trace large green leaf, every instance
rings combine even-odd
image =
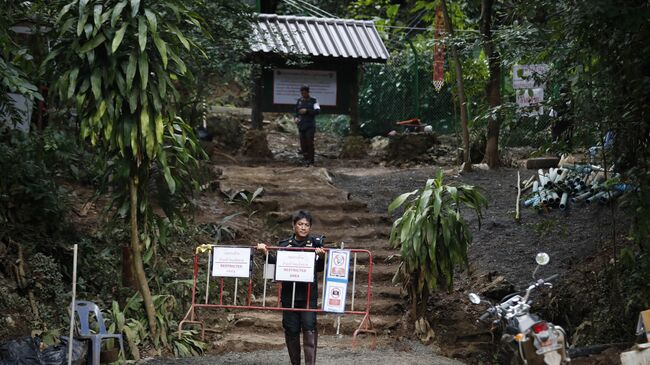
[[[101,69],[97,68],[96,68],[91,75],[91,86],[93,94],[96,100],[99,100],[101,97]]]
[[[106,40],[106,38],[103,33],[99,33],[89,41],[84,44],[84,45],[80,47],[79,52],[84,53],[89,51],[95,48],[101,44]]]
[[[69,84],[68,88],[67,97],[70,98],[74,95],[74,93],[76,86],[77,79],[79,72],[79,68],[77,67],[70,72],[69,77]]]
[[[414,190],[414,191],[407,193],[402,194],[395,199],[388,207],[388,212],[390,213],[399,207],[411,196],[417,193],[418,191],[419,190]]]
[[[160,54],[163,66],[163,70],[167,68],[168,59],[167,56],[167,46],[165,41],[160,38],[157,34],[158,33],[152,33],[152,37],[155,45]],[[163,85],[166,83],[162,82],[159,84]]]
[[[149,65],[148,58],[146,53],[141,53],[138,62],[139,71],[141,82],[141,90],[146,90],[149,76]]]
[[[115,25],[121,14],[123,10],[126,6],[128,1],[124,0],[117,3],[113,9],[111,16],[111,27],[115,27]]]
[[[120,45],[123,39],[128,26],[128,23],[124,23],[121,28],[117,30],[113,39],[111,47],[111,53],[115,53]]]
[[[157,33],[157,18],[154,12],[152,11],[148,8],[146,8],[145,11],[145,15],[147,19],[149,25],[149,29],[151,30],[152,35],[156,33]]]
[[[140,0],[130,0],[131,10],[131,17],[135,17],[137,14],[139,10],[140,4]]]
[[[129,59],[127,67],[126,75],[126,79],[127,91],[130,91],[132,87],[133,81],[134,78],[136,73],[137,67],[137,59],[135,54],[132,52],[129,56]]]
[[[96,28],[100,28],[102,23],[101,18],[102,20],[102,14],[103,6],[100,4],[95,4],[93,10],[93,17],[94,23]]]
[[[138,41],[140,49],[140,52],[144,52],[146,48],[147,38],[147,28],[145,19],[143,17],[139,17],[138,22]]]

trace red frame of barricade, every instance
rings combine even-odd
[[[263,299],[263,305],[251,305],[252,287],[252,275],[249,275],[247,298],[247,305],[223,304],[223,299],[224,277],[219,278],[219,304],[207,304],[208,296],[206,293],[206,303],[202,304],[196,301],[199,261],[199,253],[207,251],[209,255],[208,261],[210,265],[212,258],[212,248],[217,247],[236,247],[234,246],[212,245],[206,245],[198,247],[194,256],[193,281],[192,292],[192,302],[191,306],[184,317],[179,323],[178,327],[179,335],[184,325],[199,325],[201,329],[201,339],[205,339],[205,326],[203,322],[196,319],[195,308],[202,308],[238,309],[253,310],[287,311],[304,312],[329,313],[341,315],[364,315],[359,327],[353,332],[353,345],[356,344],[356,338],[359,333],[367,333],[374,334],[373,345],[376,340],[376,331],[373,327],[370,315],[372,287],[372,271],[373,263],[371,251],[359,249],[345,249],[355,254],[353,274],[356,278],[356,253],[363,253],[368,255],[368,279],[365,310],[361,311],[355,311],[352,304],[350,309],[340,313],[329,312],[316,308],[309,308],[309,300],[307,303],[307,308],[289,308],[281,307],[280,298],[280,294],[282,282],[278,280],[278,298],[276,307],[270,307],[265,305],[265,293]],[[318,248],[303,247],[305,248],[268,246],[266,250],[277,250],[314,251]],[[323,282],[325,282],[325,272],[328,266],[328,261],[329,255],[327,254],[325,258],[323,277]],[[264,269],[265,271],[268,264],[268,251],[267,251]],[[247,247],[237,246],[240,248],[250,248],[255,252],[256,246]],[[311,291],[311,284],[308,285],[308,298]],[[321,248],[328,253],[330,248]],[[352,296],[354,297],[354,282],[353,284]],[[208,275],[211,275],[209,265],[208,267]],[[266,281],[270,279],[264,279],[266,288]]]

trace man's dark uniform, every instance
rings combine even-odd
[[[300,333],[302,328],[303,334],[303,340],[305,351],[305,363],[308,364],[315,360],[317,343],[316,312],[289,311],[283,311],[283,318],[282,322],[285,333],[285,336],[292,363],[294,363],[294,354],[297,358],[297,363],[300,364]],[[317,309],[318,286],[317,273],[324,271],[324,258],[317,256],[314,273],[314,278],[310,290],[308,287],[311,283],[301,282],[295,282],[295,297],[293,289],[294,282],[286,281],[282,283],[281,296],[282,308],[292,308],[292,297],[293,299],[293,308],[306,308],[308,292],[309,290],[309,308]],[[278,242],[278,247],[315,248],[319,248],[324,246],[324,236],[309,236],[302,241],[298,241],[293,234],[291,237]],[[269,254],[269,263],[276,263],[276,258]]]
[[[301,151],[304,157],[308,162],[313,164],[315,151],[314,146],[314,139],[316,127],[315,122],[315,117],[320,111],[318,104],[316,99],[312,97],[305,99],[301,97],[297,101],[295,110],[296,116],[299,120],[298,125],[300,140]],[[306,109],[306,114],[300,114],[299,109]]]

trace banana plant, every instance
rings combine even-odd
[[[45,66],[57,79],[55,89],[60,99],[69,101],[79,116],[81,136],[111,162],[106,180],[114,194],[117,219],[128,219],[130,226],[130,248],[152,338],[157,338],[155,310],[142,257],[143,243],[156,234],[157,227],[149,227],[148,222],[153,222],[153,200],[161,197],[166,216],[174,216],[173,203],[190,199],[183,192],[198,186],[193,173],[198,167],[197,157],[202,153],[192,130],[176,113],[175,107],[180,97],[176,87],[186,73],[187,66],[180,56],[196,49],[194,40],[185,37],[179,29],[189,24],[201,30],[200,16],[190,10],[193,1],[171,0],[73,0],[61,8],[56,19],[57,38],[53,50],[46,59]]]
[[[390,238],[391,246],[400,249],[400,264],[393,280],[400,283],[409,294],[412,306],[412,314],[418,319],[425,308],[430,293],[440,287],[452,289],[454,269],[468,264],[467,250],[472,241],[472,236],[465,220],[461,214],[461,207],[467,207],[476,212],[480,226],[483,208],[487,208],[487,200],[475,187],[467,185],[455,186],[443,185],[443,171],[438,169],[436,177],[427,181],[424,187],[398,196],[388,207],[389,214],[404,205],[404,210],[401,216],[393,222]]]

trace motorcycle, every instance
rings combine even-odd
[[[558,277],[557,273],[548,278],[537,280],[528,286],[523,297],[517,292],[510,294],[503,298],[500,304],[494,306],[491,302],[481,299],[476,293],[470,293],[469,298],[472,304],[486,303],[490,305],[489,309],[481,316],[477,322],[483,322],[490,318],[493,324],[501,327],[502,333],[501,341],[505,343],[514,352],[517,363],[527,365],[558,365],[567,364],[571,361],[566,350],[568,346],[566,342],[566,334],[563,328],[550,322],[544,320],[534,313],[530,313],[530,307],[532,303],[530,296],[533,291],[540,288],[552,287],[550,281]],[[537,266],[533,273],[533,280],[539,267],[548,264],[550,257],[545,253],[539,253],[536,257]]]

